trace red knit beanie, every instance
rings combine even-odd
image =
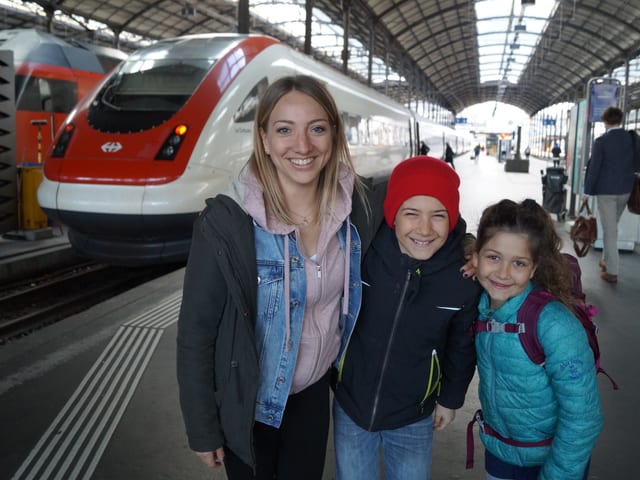
[[[396,214],[403,203],[411,197],[420,195],[433,197],[439,200],[447,210],[450,222],[449,233],[455,228],[459,215],[459,190],[460,180],[455,170],[442,160],[427,156],[417,156],[405,160],[398,164],[391,173],[388,184],[386,196],[383,206],[386,222],[393,229]]]

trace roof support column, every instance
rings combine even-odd
[[[114,36],[114,43],[113,41],[114,48],[119,49],[120,49],[120,36],[122,31],[123,30],[114,28],[112,29]]]
[[[311,56],[312,38],[312,19],[313,13],[314,0],[305,0],[305,26],[304,49],[304,53]]]
[[[374,34],[375,26],[375,21],[371,20],[370,19],[369,42],[369,46],[368,69],[368,80],[367,84],[370,88],[372,85],[372,76],[373,60],[375,45],[375,32]]]
[[[342,0],[343,14],[343,27],[344,33],[343,42],[342,59],[343,63],[342,68],[343,73],[348,74],[349,45],[350,27],[350,20],[351,0]]]
[[[249,0],[239,0],[238,5],[237,13],[238,21],[238,33],[243,34],[248,34],[249,32],[250,23],[249,4]]]
[[[627,54],[625,57],[625,71],[624,94],[622,100],[622,105],[621,109],[625,114],[625,126],[627,122],[626,108],[628,103],[629,77],[629,58]]]
[[[390,58],[389,51],[389,38],[385,36],[385,42],[384,40],[385,46],[385,95],[389,96],[389,69],[390,71],[389,62]]]

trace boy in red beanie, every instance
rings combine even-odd
[[[462,405],[476,366],[473,339],[469,332],[477,313],[477,303],[482,287],[476,282],[459,274],[465,262],[463,247],[466,225],[459,213],[459,177],[453,169],[441,160],[420,155],[401,162],[391,173],[384,203],[385,224],[381,226],[365,256],[362,267],[363,295],[361,308],[355,328],[340,362],[334,402],[334,437],[337,465],[337,480],[369,480],[379,478],[380,450],[384,450],[385,480],[424,480],[430,477],[433,431],[442,429],[452,421],[456,410]]]

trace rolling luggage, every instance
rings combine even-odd
[[[561,167],[548,167],[545,172],[541,170],[541,175],[543,198],[543,208],[549,212],[557,215],[558,222],[566,220],[566,195],[567,191],[565,187],[568,179],[565,168]]]

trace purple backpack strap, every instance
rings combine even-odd
[[[542,347],[538,340],[537,329],[537,323],[539,315],[544,306],[556,298],[551,294],[543,290],[534,289],[527,296],[518,311],[517,318],[517,323],[504,323],[493,321],[476,321],[472,328],[475,333],[481,332],[500,333],[518,333],[522,345],[529,358],[536,364],[542,365],[545,360],[545,355]]]
[[[537,324],[540,313],[544,306],[556,298],[551,294],[543,290],[534,289],[528,295],[518,311],[517,317],[518,323],[523,324],[525,328],[518,334],[522,345],[529,358],[536,364],[542,365],[545,360],[545,356],[544,351],[539,341],[537,333]]]

